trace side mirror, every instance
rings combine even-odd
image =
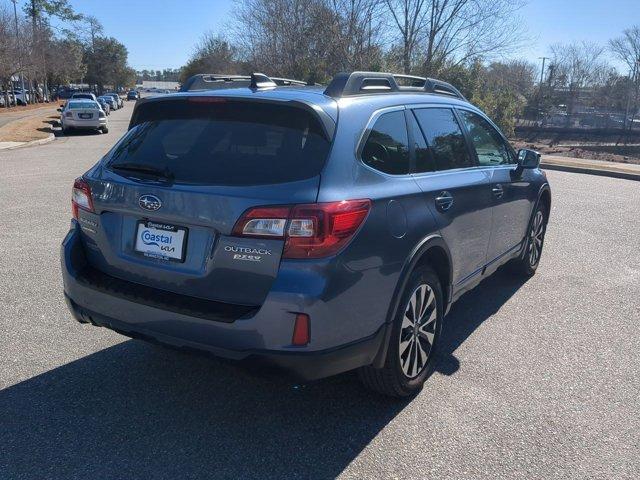
[[[533,150],[527,149],[520,149],[518,152],[517,166],[517,170],[520,174],[523,169],[534,169],[539,167],[541,155],[537,152]]]

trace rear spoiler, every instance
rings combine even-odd
[[[181,102],[188,103],[192,99],[200,98],[207,99],[211,99],[212,103],[219,101],[271,103],[269,104],[288,106],[296,108],[300,108],[310,113],[318,119],[328,140],[331,141],[335,133],[336,123],[333,118],[318,105],[302,100],[297,100],[270,98],[262,97],[257,98],[239,95],[237,96],[218,96],[203,92],[202,96],[193,93],[189,94],[183,94],[177,93],[164,96],[153,97],[149,97],[138,100],[135,105],[130,121],[128,129],[131,129],[143,121],[149,110],[158,104],[163,104],[167,102]]]

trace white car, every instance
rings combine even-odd
[[[61,113],[61,124],[63,133],[67,133],[71,130],[76,129],[81,129],[98,130],[104,133],[108,133],[108,122],[106,114],[97,101],[81,99],[70,99],[62,108],[58,109]]]

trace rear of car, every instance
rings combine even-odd
[[[355,368],[362,359],[361,344],[350,349],[347,360],[323,360],[330,350],[348,344],[340,318],[332,314],[326,303],[349,285],[327,273],[341,267],[335,263],[335,253],[346,247],[369,213],[368,199],[317,203],[321,172],[331,151],[332,132],[314,108],[298,102],[180,95],[143,100],[137,104],[128,132],[102,160],[74,184],[73,222],[62,248],[65,295],[76,318],[125,333],[175,345],[206,350],[225,357],[240,359],[257,355],[289,367],[308,379]],[[323,327],[312,337],[309,317]]]
[[[358,368],[365,385],[388,395],[407,396],[418,391],[435,366],[435,353],[444,315],[453,301],[508,260],[517,260],[528,276],[536,272],[551,200],[537,152],[521,150],[517,157],[503,137],[453,86],[437,80],[373,72],[338,74],[324,91],[309,87],[280,88],[263,74],[252,74],[249,87],[144,98],[136,103],[128,132],[99,163],[74,183],[72,202],[74,220],[61,248],[64,291],[70,309],[78,321],[104,326],[124,334],[235,359],[259,358],[283,366],[309,380]],[[396,84],[396,77],[412,82],[405,88]]]
[[[72,129],[87,130],[99,130],[105,133],[108,132],[108,122],[105,113],[97,101],[71,98],[66,104],[61,113],[61,124],[63,132],[67,132]]]

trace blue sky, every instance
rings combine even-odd
[[[193,50],[193,46],[205,31],[224,32],[225,26],[231,19],[234,0],[70,0],[77,11],[95,16],[104,24],[106,34],[116,38],[127,46],[131,65],[137,69],[158,69],[183,66]],[[602,44],[633,24],[640,24],[640,0],[529,0],[528,5],[520,12],[523,27],[532,39],[517,55],[538,62],[537,58],[548,53],[548,47],[551,43],[591,40]],[[10,7],[9,0],[0,0]],[[19,0],[20,5],[26,0]]]

